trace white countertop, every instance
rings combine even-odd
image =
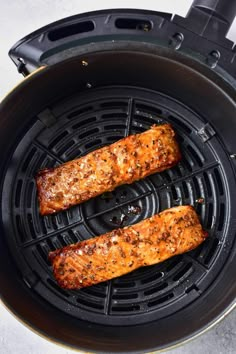
[[[4,96],[21,78],[16,69],[7,55],[8,51],[13,44],[21,38],[33,31],[49,23],[71,15],[94,10],[110,8],[136,8],[145,9],[175,13],[184,16],[191,4],[192,0],[148,0],[144,1],[138,0],[101,0],[97,1],[59,0],[55,1],[51,0],[0,0],[0,27],[1,31],[0,44],[0,97]],[[0,303],[0,354],[65,354],[74,353],[74,351],[67,350],[49,342],[32,332],[16,320]],[[236,354],[236,310],[222,322],[205,334],[185,345],[172,351],[173,354],[196,354],[200,353],[211,354]],[[236,20],[234,23],[228,35],[228,37],[236,42]]]

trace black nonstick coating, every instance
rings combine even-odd
[[[169,57],[170,52],[147,46],[142,50],[126,44],[119,54],[109,50],[76,58],[43,70],[30,79],[3,102],[1,110],[2,122],[0,142],[5,148],[1,150],[2,171],[1,242],[0,252],[1,272],[0,276],[3,299],[21,317],[40,332],[67,345],[92,351],[113,352],[140,352],[163,348],[194,335],[211,323],[232,305],[236,291],[234,279],[235,252],[234,239],[236,231],[234,201],[236,196],[235,163],[232,155],[235,147],[232,131],[235,127],[235,105],[231,97],[232,91],[219,80],[216,85],[214,75],[208,78],[198,73],[207,70],[199,65],[199,72],[188,67],[197,64],[181,62],[183,58]],[[210,234],[208,240],[194,251],[171,259],[159,265],[144,268],[112,281],[77,291],[66,291],[59,288],[52,275],[52,270],[47,258],[48,252],[60,247],[107,232],[119,226],[135,223],[169,207],[185,204],[195,205],[204,227]],[[39,215],[34,176],[39,169],[53,166],[85,154],[100,147],[111,143],[127,135],[141,132],[158,123],[170,122],[176,131],[183,155],[182,161],[175,167],[162,173],[154,175],[128,186],[119,187],[113,192],[52,216],[43,217]],[[16,286],[19,296],[14,297]],[[217,103],[218,110],[213,109]]]

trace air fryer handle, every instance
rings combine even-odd
[[[236,15],[236,0],[194,0],[192,5],[187,15],[187,18],[190,22],[192,28],[195,28],[195,32],[205,37],[216,40],[217,38],[221,39],[226,36],[234,19]]]
[[[235,17],[236,13],[236,1],[234,0],[194,0],[194,1],[190,10],[190,12],[192,8],[196,8],[208,14],[212,14],[215,17],[227,23],[228,23],[229,27],[230,27]]]

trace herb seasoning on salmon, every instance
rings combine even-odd
[[[103,235],[68,246],[50,253],[49,258],[53,266],[54,275],[59,285],[64,288],[69,289],[77,289],[93,285],[128,273],[140,267],[151,265],[161,262],[171,257],[191,250],[195,248],[203,242],[207,236],[200,223],[197,214],[192,206],[179,206],[164,211],[140,222],[134,225],[118,229]]]
[[[41,215],[51,214],[68,208],[74,205],[79,204],[93,197],[113,190],[118,186],[124,184],[130,184],[147,176],[167,169],[177,164],[180,160],[181,156],[178,144],[175,138],[175,133],[170,124],[154,125],[148,130],[143,133],[129,136],[118,141],[113,144],[94,151],[80,158],[65,163],[55,168],[40,170],[36,178],[40,210]]]

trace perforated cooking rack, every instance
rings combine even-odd
[[[32,124],[19,141],[7,167],[4,184],[2,202],[3,220],[7,241],[14,259],[27,286],[51,305],[76,318],[112,326],[144,323],[159,319],[190,305],[206,291],[222,269],[231,249],[236,226],[231,224],[230,191],[235,186],[226,181],[233,180],[233,173],[229,159],[224,150],[224,145],[215,132],[213,126],[209,126],[205,119],[181,103],[166,95],[146,89],[114,86],[114,87],[94,89],[72,96],[44,111],[32,120]],[[51,265],[48,260],[48,253],[53,250],[109,231],[119,226],[113,222],[125,214],[124,225],[134,224],[171,206],[190,204],[196,208],[204,228],[209,232],[209,237],[203,244],[193,251],[172,258],[160,264],[142,268],[122,277],[101,284],[75,291],[67,291],[60,288],[53,278]],[[154,124],[160,124],[166,122],[171,123],[176,131],[183,157],[180,163],[172,169],[148,177],[133,184],[119,187],[107,197],[100,196],[80,205],[54,215],[43,217],[39,215],[36,189],[34,177],[38,170],[47,167],[52,167],[85,154],[102,146],[110,144],[127,135],[143,132]],[[129,213],[131,207],[137,207],[138,213]]]

